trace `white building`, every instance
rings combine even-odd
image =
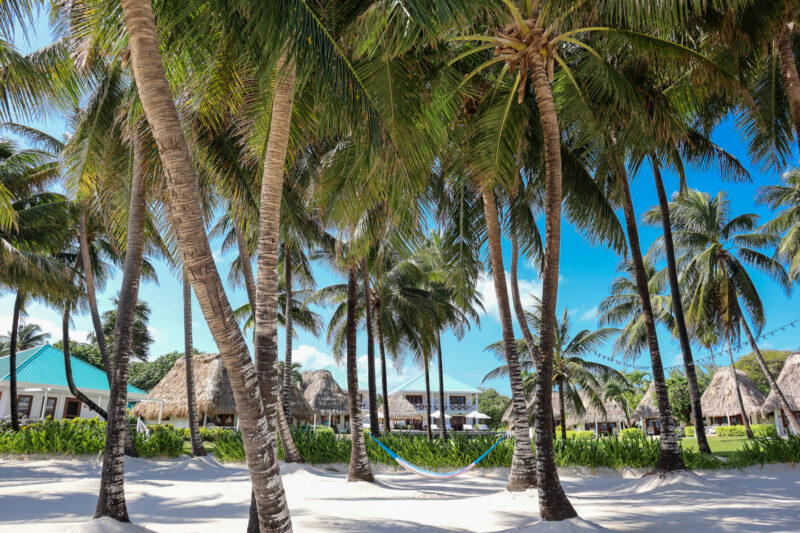
[[[71,394],[67,385],[63,352],[49,344],[19,352],[16,357],[18,412],[21,420],[37,421],[49,416],[55,419],[92,418],[99,416]],[[106,409],[110,392],[107,378],[105,372],[71,355],[71,362],[74,383],[78,389],[102,408]],[[10,400],[10,356],[0,358],[0,420],[6,421],[11,419]],[[148,398],[147,393],[128,384],[128,402],[132,404]]]
[[[475,387],[463,383],[447,375],[443,375],[444,393],[444,399],[442,403],[439,392],[439,378],[437,370],[430,370],[429,379],[431,394],[431,411],[434,412],[443,408],[445,414],[452,417],[446,421],[453,430],[463,430],[465,424],[471,423],[465,415],[478,409],[478,396],[481,391]],[[390,392],[390,396],[399,392],[423,415],[421,422],[411,421],[413,427],[418,425],[417,429],[424,429],[426,425],[426,397],[425,374],[423,373]],[[438,419],[433,423],[440,423]]]

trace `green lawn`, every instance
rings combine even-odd
[[[214,442],[205,442],[204,440],[203,444],[207,454],[211,455],[215,448]],[[183,447],[183,453],[186,454],[191,455],[192,450],[191,447],[191,442],[185,441]]]
[[[725,437],[707,436],[709,444],[713,453],[723,456],[731,455],[734,452],[740,450],[748,439],[743,437]],[[683,438],[681,442],[683,448],[694,451],[698,451],[697,438]]]

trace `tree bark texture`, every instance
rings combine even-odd
[[[705,427],[701,404],[701,400],[694,361],[683,309],[682,298],[677,270],[672,233],[669,205],[658,162],[655,158],[651,158],[655,183],[658,197],[664,235],[667,269],[673,308],[689,391],[692,416],[700,453],[711,454],[711,450],[705,432]]]
[[[184,326],[184,345],[185,373],[187,393],[189,427],[190,431],[190,438],[193,456],[206,456],[206,452],[200,434],[198,420],[199,417],[196,398],[193,359],[193,343],[192,320],[191,297],[191,285],[184,269],[182,282],[183,294]]]
[[[498,214],[494,192],[489,186],[485,186],[482,193],[483,205],[486,222],[494,285],[500,316],[505,354],[512,394],[515,444],[509,476],[508,491],[522,491],[537,486],[536,462],[530,438],[526,401],[519,360],[517,354],[502,255],[502,245]]]

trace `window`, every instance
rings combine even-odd
[[[42,418],[49,416],[55,418],[55,411],[57,403],[57,398],[51,397],[47,399],[42,415]]]
[[[221,427],[233,427],[235,424],[235,414],[218,414],[214,416],[213,421],[214,425]]]
[[[18,407],[17,412],[19,417],[29,417],[31,409],[33,396],[29,395],[18,395]]]
[[[466,405],[466,397],[464,396],[449,396],[450,404],[455,405]]]
[[[64,419],[73,419],[79,417],[81,408],[81,402],[74,398],[67,398],[65,404],[63,416]]]
[[[422,397],[423,399],[422,395],[406,395],[406,399],[412,404],[422,404],[423,402]]]

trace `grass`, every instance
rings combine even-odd
[[[709,436],[707,437],[712,453],[725,457],[731,456],[735,452],[742,450],[744,448],[744,444],[748,442],[748,438],[722,437]],[[682,439],[681,444],[684,450],[690,450],[695,452],[699,451],[696,438],[687,438]]]
[[[215,442],[203,442],[203,444],[207,454],[210,455],[214,452],[215,448]],[[183,454],[191,455],[192,451],[191,442],[186,440],[183,444]]]

